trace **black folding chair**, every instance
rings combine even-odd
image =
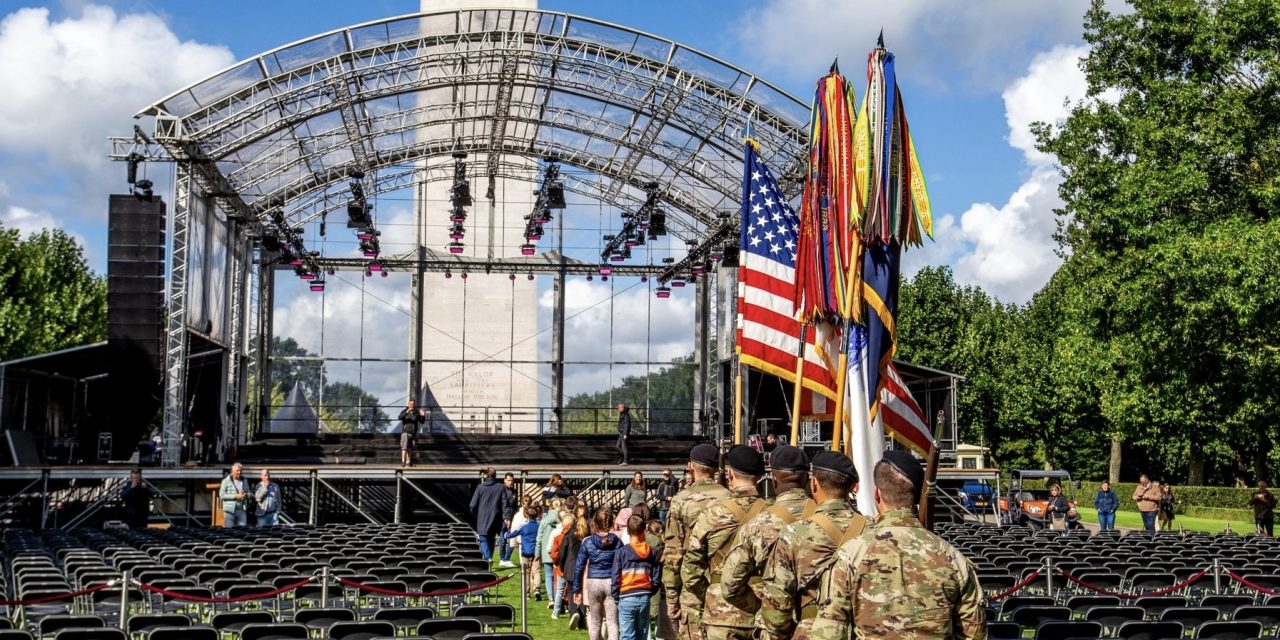
[[[474,633],[480,633],[484,632],[482,621],[472,618],[451,617],[426,620],[420,623],[417,629],[417,635],[430,637],[436,640],[461,640],[464,636]]]
[[[1260,622],[1252,621],[1216,621],[1203,624],[1196,630],[1195,638],[1222,640],[1246,640],[1259,637],[1262,633],[1263,626]]]
[[[1117,632],[1117,637],[1129,640],[1162,640],[1181,639],[1184,634],[1184,628],[1180,623],[1163,621],[1138,621],[1121,624]]]
[[[1062,640],[1092,638],[1102,638],[1103,626],[1100,622],[1074,620],[1076,621],[1046,621],[1037,626],[1034,636],[1036,640]]]

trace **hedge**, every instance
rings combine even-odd
[[[1175,512],[1198,517],[1219,518],[1218,512],[1232,517],[1226,519],[1252,521],[1252,511],[1248,506],[1248,502],[1256,490],[1252,488],[1188,486],[1173,485],[1172,489],[1177,502]],[[1119,509],[1123,511],[1137,511],[1136,505],[1132,499],[1137,483],[1113,483],[1110,487],[1119,499]],[[1081,481],[1074,497],[1081,506],[1092,507],[1094,494],[1099,490],[1099,482]],[[1279,500],[1280,494],[1275,494]]]

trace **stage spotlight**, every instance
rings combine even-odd
[[[606,265],[602,265],[598,271],[602,276],[606,276],[612,273],[611,267]]]
[[[601,281],[603,282],[607,282],[609,278],[607,275],[602,275],[601,277]]]
[[[625,255],[621,253],[616,253],[610,256],[610,260],[613,262],[623,262],[625,259]]]
[[[691,269],[691,273],[693,277],[701,276],[705,274],[706,268],[702,265],[694,265]]]
[[[594,276],[590,274],[589,274],[586,276],[586,280],[589,282],[593,281],[594,280]]]
[[[323,292],[325,289],[325,281],[317,279],[318,280],[312,280],[309,286],[311,292]]]
[[[527,276],[527,280],[531,281],[535,280],[535,277],[533,273],[529,273]]]
[[[461,274],[461,279],[466,280],[468,277],[468,272],[464,270]]]
[[[454,240],[447,245],[448,251],[452,254],[461,254],[464,250],[464,245],[460,241]]]
[[[381,277],[385,278],[388,277],[388,272],[384,270],[381,273]]]
[[[469,187],[469,182],[456,183],[451,190],[451,204],[455,207],[459,207],[472,206],[473,202]]]
[[[362,202],[349,202],[347,209],[349,219],[347,223],[347,228],[366,229],[373,224],[372,222],[367,203]]]
[[[453,240],[462,240],[465,236],[465,228],[460,224],[456,223],[451,226],[449,236]]]
[[[521,245],[521,254],[525,256],[531,256],[536,254],[536,248],[533,244],[527,243]]]
[[[517,276],[513,273],[509,274],[509,280],[513,282],[515,281],[516,277]]]
[[[467,219],[467,215],[464,209],[458,208],[454,208],[451,212],[450,221],[454,223],[463,223]]]
[[[263,251],[268,252],[278,252],[281,248],[281,244],[279,238],[274,235],[264,235],[261,240],[261,246]]]
[[[445,274],[444,274],[446,279],[450,279],[452,278],[452,274],[450,270],[446,269]]]
[[[648,277],[646,276],[641,276],[640,281],[643,283],[647,283],[648,281]]]
[[[671,289],[666,286],[658,286],[655,290],[656,297],[664,299],[671,297]]]
[[[326,270],[328,276],[334,276],[335,274],[335,269],[331,267]]]
[[[676,278],[678,279],[674,279],[670,282],[670,286],[674,287],[679,288],[686,286],[686,281],[682,279]]]
[[[724,245],[722,252],[721,265],[728,267],[735,267],[739,265],[740,248],[736,245]]]
[[[369,263],[367,268],[372,271],[380,271],[383,269],[382,265],[378,262],[374,261]]]

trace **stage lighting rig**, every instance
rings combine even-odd
[[[351,180],[349,184],[350,192],[350,199],[347,207],[348,217],[347,228],[365,230],[372,226],[371,207],[367,200],[362,181],[364,174],[360,172],[354,172],[351,176]]]
[[[631,257],[631,247],[644,245],[644,227],[648,226],[651,238],[655,237],[653,233],[653,217],[658,214],[657,203],[659,198],[658,191],[659,185],[656,181],[644,184],[646,192],[646,201],[634,212],[621,212],[624,223],[622,229],[616,234],[606,235],[602,238],[606,244],[601,253],[601,261],[621,262]]]
[[[456,209],[473,205],[473,199],[471,195],[469,182],[466,176],[465,159],[468,155],[464,152],[456,152],[451,155],[455,159],[454,174],[454,181],[450,191],[451,205]]]

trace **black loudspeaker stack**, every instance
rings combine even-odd
[[[165,243],[166,211],[164,202],[158,196],[146,201],[133,195],[110,195],[109,211],[107,287],[108,291],[108,347],[110,352],[109,381],[111,412],[108,424],[88,425],[94,433],[80,434],[98,446],[100,432],[111,432],[111,458],[119,460],[128,458],[155,418],[163,398],[165,279]]]

